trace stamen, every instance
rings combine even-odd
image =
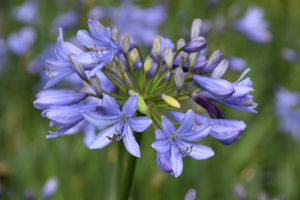
[[[94,47],[96,47],[96,44],[93,44]]]

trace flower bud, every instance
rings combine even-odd
[[[184,46],[186,45],[186,43],[184,39],[182,38],[178,40],[177,43],[177,50],[178,50]],[[185,52],[183,51],[182,50],[179,54],[182,60],[183,59],[184,59]]]
[[[208,60],[207,64],[206,65],[202,70],[202,73],[205,74],[209,73],[210,72],[216,68],[221,62],[223,58],[223,54],[218,50],[216,50],[216,51],[212,53]]]
[[[153,59],[152,58],[148,56],[145,61],[144,67],[144,71],[147,72],[151,69],[153,63]]]
[[[103,96],[101,85],[101,83],[99,77],[96,75],[92,76],[90,78],[90,84],[96,94],[99,98],[102,98]]]
[[[130,36],[126,33],[124,33],[120,38],[120,43],[124,53],[127,54],[129,52],[130,44]]]
[[[124,60],[120,59],[118,59],[117,64],[117,68],[122,75],[125,71],[125,64]]]
[[[204,37],[198,37],[192,40],[182,48],[184,52],[191,53],[198,52],[207,47],[207,43]]]
[[[130,59],[132,63],[132,65],[134,65],[136,61],[139,56],[138,50],[135,48],[130,52]]]
[[[172,48],[166,47],[165,46],[163,54],[165,62],[166,62],[166,64],[169,69],[172,68],[173,64],[173,51],[170,49]]]
[[[158,58],[160,56],[161,52],[161,40],[160,36],[156,36],[153,38],[152,45],[154,50]]]
[[[196,18],[193,22],[191,28],[191,40],[192,40],[200,36],[202,24],[202,20],[198,18]]]
[[[235,90],[231,83],[225,80],[202,76],[197,75],[193,75],[192,78],[192,83],[197,87],[208,92],[217,98],[222,99],[224,99],[230,97],[235,91]]]
[[[184,200],[196,200],[196,191],[194,189],[190,189],[190,191],[189,189],[184,198]]]
[[[78,75],[82,80],[87,80],[87,77],[81,64],[82,63],[79,63],[74,60],[75,54],[69,54],[68,56],[69,62],[72,68]]]
[[[177,67],[175,70],[174,75],[175,84],[178,91],[181,91],[183,86],[184,80],[184,76],[183,69],[181,67]]]
[[[138,100],[138,111],[144,114],[146,114],[148,108],[147,105],[142,97],[134,91],[133,90],[129,90],[128,93],[130,96],[135,95],[133,94],[137,94]]]
[[[168,96],[164,94],[162,94],[161,97],[165,102],[171,106],[176,108],[180,108],[180,105],[178,101],[174,98],[170,96]]]
[[[189,67],[193,67],[197,62],[200,56],[200,52],[195,52],[197,53],[192,53],[189,58]]]
[[[117,27],[113,27],[111,31],[111,35],[112,39],[116,42],[118,42],[119,36],[119,29]]]
[[[224,74],[226,71],[228,67],[229,63],[227,59],[223,59],[219,65],[215,68],[211,76],[212,78],[216,78],[220,79]]]

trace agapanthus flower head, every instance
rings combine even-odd
[[[157,139],[151,146],[159,153],[164,154],[170,152],[171,155],[170,160],[172,164],[172,170],[176,178],[182,173],[183,167],[183,162],[182,157],[189,156],[195,159],[200,160],[206,159],[214,155],[213,149],[202,145],[190,143],[191,142],[200,140],[207,136],[210,132],[212,128],[212,123],[208,123],[201,126],[194,126],[194,118],[195,114],[193,110],[188,110],[183,119],[179,128],[176,130],[174,126],[166,117],[162,116],[161,120],[162,130],[165,138]]]

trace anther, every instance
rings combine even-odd
[[[96,47],[96,44],[93,44],[94,47]]]

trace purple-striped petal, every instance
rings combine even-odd
[[[125,135],[125,137],[123,139],[124,144],[126,148],[129,153],[136,157],[140,157],[140,150],[139,146],[134,137],[130,127],[126,121],[126,123],[123,130],[123,135]]]
[[[186,113],[182,121],[180,127],[174,132],[179,133],[183,133],[187,132],[191,130],[194,124],[194,111],[190,109],[186,112]]]
[[[138,105],[138,99],[137,94],[135,94],[133,95],[127,99],[127,100],[123,106],[122,111],[123,113],[129,117],[133,117],[133,116],[135,113],[137,109]]]
[[[173,124],[171,123],[169,119],[163,116],[161,118],[161,122],[162,130],[164,134],[166,137],[170,137],[171,135],[171,134],[175,132],[175,128]]]
[[[175,177],[177,177],[182,173],[183,167],[183,161],[182,157],[177,155],[178,154],[178,150],[176,145],[173,141],[173,143],[171,147],[171,155],[170,160],[172,164],[172,169],[174,173]]]
[[[207,159],[213,156],[214,155],[214,151],[210,148],[206,146],[198,144],[189,143],[187,142],[181,141],[181,142],[184,146],[188,146],[188,147],[193,145],[191,153],[190,152],[189,156],[197,160],[200,160]]]
[[[132,129],[137,132],[143,132],[151,125],[152,121],[152,120],[147,117],[136,117],[134,118],[130,118],[129,120],[129,124]]]
[[[115,99],[107,95],[106,94],[103,98],[102,102],[101,103],[101,110],[108,115],[118,115],[118,116],[122,114],[121,109],[120,111],[120,107],[115,100]]]
[[[92,149],[100,149],[108,145],[112,140],[108,139],[108,137],[113,137],[113,134],[116,133],[115,128],[115,126],[112,126],[108,128],[99,133],[91,143],[90,142],[89,148]]]
[[[157,140],[153,142],[151,146],[159,153],[166,153],[170,150],[171,144],[169,138],[164,138],[160,139],[157,139]]]
[[[105,126],[105,127],[110,125],[115,124],[118,122],[119,118],[119,116],[113,115],[106,115],[99,112],[95,112],[83,111],[81,113],[85,120],[86,120],[90,123],[96,126],[101,126],[101,127]]]
[[[199,126],[195,129],[185,133],[180,133],[179,136],[181,140],[188,141],[196,141],[200,140],[204,138],[208,135],[209,135],[212,129],[213,122],[209,123]]]

